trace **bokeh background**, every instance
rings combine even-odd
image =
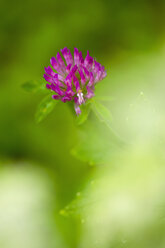
[[[0,0],[0,73],[1,77],[0,88],[0,248],[108,248],[165,248],[165,113],[164,109],[165,79],[165,2],[161,0],[122,0],[58,1],[54,0],[18,1]],[[87,121],[81,126],[77,126],[76,119],[67,104],[58,104],[52,113],[40,124],[35,123],[34,118],[37,106],[44,96],[43,94],[29,94],[22,89],[21,84],[31,79],[39,80],[44,72],[44,66],[48,66],[50,57],[55,56],[58,51],[66,46],[72,50],[77,47],[86,55],[86,50],[107,68],[107,78],[97,85],[96,94],[101,98],[106,96],[106,101],[102,102],[111,112],[112,116],[111,129],[101,122],[91,113]]]

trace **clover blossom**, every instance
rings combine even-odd
[[[52,99],[60,100],[64,102],[71,101],[73,100],[75,104],[75,110],[77,115],[81,114],[80,105],[86,102],[86,100],[92,98],[94,95],[94,88],[96,83],[100,81],[106,77],[106,73],[105,68],[92,57],[91,57],[87,51],[87,55],[84,60],[81,51],[80,53],[76,47],[74,50],[74,58],[69,49],[65,47],[61,52],[65,60],[65,63],[58,51],[56,58],[52,57],[50,61],[51,66],[45,67],[45,71],[44,78],[50,84],[46,84],[46,87],[56,93],[52,95]]]

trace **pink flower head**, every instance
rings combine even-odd
[[[96,83],[97,83],[106,77],[106,73],[105,68],[92,57],[91,57],[87,51],[87,55],[84,60],[82,54],[76,47],[74,50],[74,58],[69,49],[65,47],[61,52],[65,60],[65,63],[59,52],[56,57],[52,57],[50,61],[51,66],[45,67],[45,71],[44,78],[49,83],[45,86],[51,90],[55,93],[52,97],[53,99],[60,100],[64,102],[73,100],[75,104],[75,110],[77,115],[81,114],[80,105],[86,102],[86,100],[92,98],[94,95],[94,88]]]

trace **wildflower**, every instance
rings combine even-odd
[[[80,105],[85,103],[87,99],[93,98],[94,94],[94,88],[96,83],[97,83],[106,77],[106,73],[105,68],[92,57],[91,57],[87,51],[87,55],[84,60],[82,54],[76,47],[74,50],[74,54],[73,58],[69,49],[65,47],[61,52],[64,58],[66,63],[65,64],[59,52],[57,54],[56,58],[52,57],[50,61],[51,66],[45,67],[45,71],[44,78],[49,83],[45,86],[51,90],[55,93],[52,97],[53,99],[60,100],[64,102],[70,101],[74,101],[76,114],[79,115],[81,112]]]

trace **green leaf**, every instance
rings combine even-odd
[[[89,115],[91,108],[91,104],[84,104],[86,105],[82,105],[81,108],[81,114],[78,116],[77,117],[76,121],[77,125],[82,125],[87,119]]]
[[[119,152],[120,147],[119,146],[117,141],[113,139],[113,134],[107,129],[105,132],[105,128],[103,128],[100,122],[96,123],[95,124],[95,120],[91,119],[89,121],[85,123],[82,127],[77,130],[78,137],[78,141],[74,147],[70,151],[72,156],[81,161],[86,162],[90,165],[92,166],[98,164],[103,164],[108,162],[111,161],[113,155]]]
[[[22,84],[22,88],[26,91],[28,92],[35,93],[39,91],[44,91],[46,92],[47,90],[45,82],[43,79],[38,79],[40,80],[31,80],[26,82]]]
[[[99,120],[105,123],[109,129],[112,136],[115,142],[116,140],[120,146],[122,146],[126,144],[126,143],[118,134],[111,125],[112,121],[112,117],[111,113],[108,108],[103,105],[100,103],[94,100],[92,102],[92,109],[95,114]]]
[[[37,109],[35,117],[36,122],[39,123],[46,118],[48,114],[52,112],[54,108],[57,103],[57,101],[52,99],[51,95],[46,96],[43,100],[42,100]]]
[[[92,109],[100,121],[104,122],[109,128],[111,121],[112,123],[112,116],[108,108],[103,105],[99,102],[94,100],[92,103]]]

